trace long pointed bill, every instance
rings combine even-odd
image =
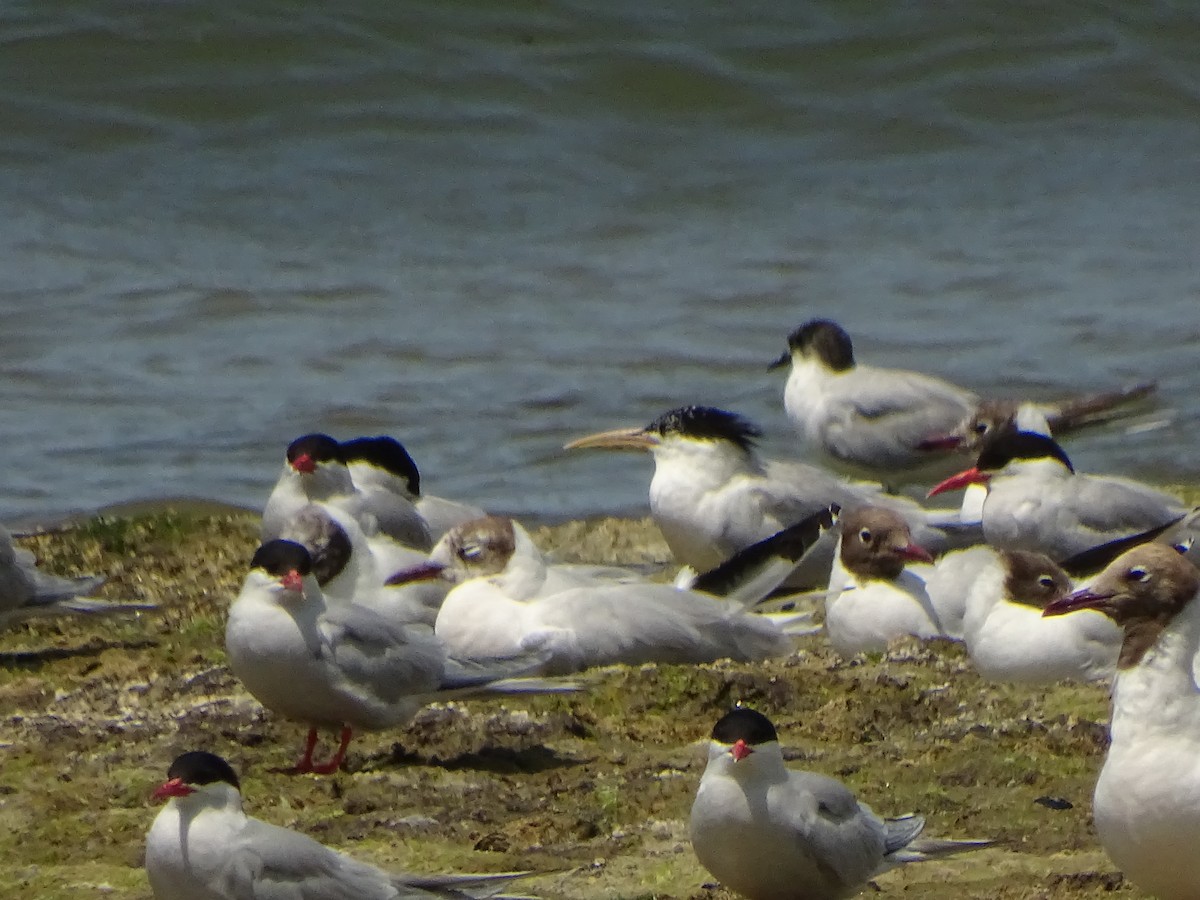
[[[898,554],[907,560],[929,563],[934,563],[933,556],[924,548],[916,544],[910,544],[898,549]]]
[[[974,484],[987,484],[991,477],[990,473],[980,471],[977,467],[972,467],[946,479],[928,491],[927,498],[949,491],[963,489]]]
[[[740,761],[753,753],[753,749],[742,739],[738,739],[733,745],[730,752],[735,761]]]
[[[153,799],[159,801],[177,797],[184,797],[194,792],[194,788],[187,785],[179,778],[168,780],[153,791]]]
[[[642,427],[630,427],[597,433],[574,440],[564,445],[564,450],[587,449],[610,449],[647,451],[658,445],[661,440],[657,434],[647,431]]]
[[[440,577],[446,568],[442,565],[434,562],[425,562],[400,571],[395,573],[385,580],[385,586],[399,586],[424,581],[433,580]]]
[[[1085,589],[1060,598],[1049,603],[1043,610],[1042,617],[1050,617],[1063,615],[1081,610],[1096,609],[1105,602],[1112,598],[1113,594],[1100,594]]]

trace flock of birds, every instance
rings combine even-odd
[[[790,366],[784,405],[801,438],[827,465],[760,459],[755,425],[726,410],[696,406],[672,410],[647,425],[584,436],[566,448],[633,449],[653,454],[649,509],[682,570],[671,584],[620,567],[559,564],[544,556],[519,522],[422,493],[418,469],[400,443],[386,436],[342,442],[317,433],[294,440],[262,516],[262,540],[228,616],[225,643],[230,670],[267,710],[308,727],[296,773],[330,774],[341,767],[354,732],[401,726],[429,702],[461,697],[586,691],[592,669],[615,664],[753,661],[791,654],[797,636],[824,634],[841,655],[884,650],[897,638],[960,640],[983,677],[1005,681],[1113,680],[1112,741],[1095,793],[1096,832],[1111,858],[1139,887],[1167,900],[1200,897],[1200,869],[1186,855],[1200,837],[1200,578],[1191,541],[1200,516],[1174,496],[1127,479],[1077,473],[1057,439],[1073,430],[1119,418],[1154,390],[1152,385],[1040,404],[987,400],[932,376],[856,364],[849,336],[834,322],[814,319],[792,332],[777,366]],[[717,721],[691,816],[691,842],[701,863],[726,887],[753,900],[846,898],[892,866],[985,846],[986,842],[923,839],[921,817],[881,818],[833,778],[786,768],[774,726],[762,713],[739,706]],[[197,750],[176,758],[156,796],[167,801],[147,836],[146,866],[155,897],[190,900],[499,897],[529,873],[429,876],[385,873],[292,832],[244,815],[237,775],[220,756]],[[135,609],[85,597],[100,581],[49,576],[0,533],[0,625],[39,615]],[[959,507],[931,508],[898,488],[929,484],[928,497],[964,489]],[[337,733],[336,750],[316,761],[321,730]]]

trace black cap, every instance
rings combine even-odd
[[[773,723],[764,715],[747,707],[737,706],[717,722],[712,731],[712,740],[731,745],[740,740],[752,746],[779,740]]]
[[[404,480],[410,493],[416,496],[420,496],[420,475],[414,460],[399,441],[389,436],[378,436],[374,437],[362,437],[341,443],[342,457],[347,464],[360,460],[385,470],[391,474]]]
[[[195,786],[204,785],[220,782],[225,782],[240,790],[240,782],[232,767],[221,757],[205,751],[191,751],[178,756],[171,765],[168,771],[168,779],[179,779],[182,783]]]
[[[695,438],[728,441],[749,452],[762,433],[758,427],[740,415],[716,408],[704,406],[688,406],[672,410],[660,416],[647,426],[645,432],[653,431],[664,437],[673,434]]]
[[[789,349],[807,353],[812,350],[831,370],[842,371],[854,367],[853,347],[849,335],[834,321],[822,319],[813,319],[798,327],[789,334],[788,341]]]
[[[306,455],[318,462],[325,462],[333,460],[344,461],[341,446],[336,440],[327,434],[318,433],[304,435],[297,438],[288,445],[286,456],[288,462],[294,462],[299,456]]]
[[[277,539],[263,544],[257,549],[250,563],[250,568],[261,568],[273,575],[280,576],[296,570],[302,575],[309,575],[312,570],[312,561],[308,550],[302,545],[292,541]]]
[[[1001,430],[993,433],[993,437],[986,442],[978,457],[976,467],[981,470],[1000,470],[1015,460],[1035,460],[1049,458],[1058,459],[1069,471],[1074,472],[1073,467],[1065,452],[1052,438],[1035,432]]]

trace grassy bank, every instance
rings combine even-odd
[[[1100,851],[1090,824],[1090,795],[1104,750],[1107,700],[1104,688],[1064,685],[1042,690],[996,687],[979,680],[957,646],[902,644],[880,658],[842,660],[818,637],[807,639],[790,659],[759,665],[621,668],[606,673],[591,692],[573,697],[467,703],[426,709],[408,727],[356,739],[346,771],[332,778],[290,777],[270,771],[295,760],[303,728],[264,713],[224,668],[223,617],[256,544],[257,520],[248,514],[154,512],[131,518],[102,518],[23,541],[52,572],[106,572],[105,598],[155,599],[163,609],[135,618],[46,621],[0,634],[0,898],[56,900],[94,894],[127,900],[151,897],[141,864],[143,836],[157,810],[148,797],[178,751],[201,748],[220,753],[240,771],[250,811],[381,864],[429,871],[578,867],[576,872],[543,880],[536,889],[548,897],[725,898],[690,854],[686,823],[712,723],[735,699],[749,701],[774,719],[796,765],[841,777],[880,813],[923,812],[931,835],[995,838],[996,848],[886,874],[876,882],[885,897],[998,898],[1136,896]],[[650,523],[607,520],[541,529],[535,538],[567,559],[643,564],[667,562],[666,548]]]

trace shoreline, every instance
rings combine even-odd
[[[546,897],[731,900],[698,865],[687,841],[687,819],[713,722],[737,699],[749,702],[774,719],[791,764],[841,778],[880,814],[923,813],[931,837],[992,838],[995,848],[886,873],[877,882],[883,896],[919,896],[933,900],[1136,897],[1098,847],[1090,822],[1090,798],[1106,740],[1107,694],[1101,686],[1063,684],[1037,689],[987,684],[979,679],[955,644],[902,641],[885,654],[842,660],[819,635],[799,640],[792,656],[757,664],[616,667],[600,671],[588,691],[572,697],[538,697],[432,705],[405,726],[355,737],[345,770],[329,778],[283,776],[272,770],[292,761],[304,729],[263,711],[224,667],[223,618],[258,538],[256,513],[203,513],[168,508],[132,518],[94,518],[74,527],[21,540],[51,572],[109,574],[101,597],[159,601],[160,611],[126,618],[44,620],[0,633],[0,817],[0,858],[19,863],[0,866],[0,900],[67,900],[100,885],[112,900],[151,900],[140,862],[145,832],[157,811],[148,798],[175,753],[205,748],[225,756],[242,776],[249,811],[380,865],[426,871],[574,870],[531,886]],[[635,564],[659,561],[667,549],[649,519],[580,521],[534,529],[535,542],[567,560]]]

